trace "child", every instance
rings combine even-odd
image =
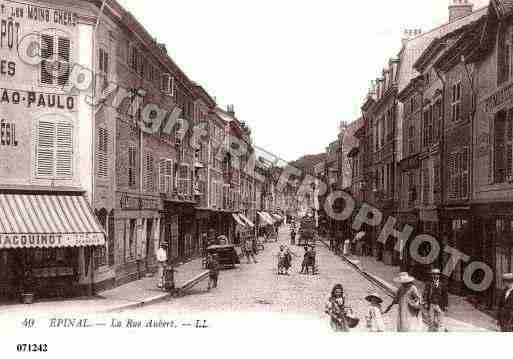
[[[367,322],[367,328],[372,332],[385,332],[385,327],[382,315],[382,309],[381,305],[383,301],[376,293],[372,293],[365,297],[365,300],[369,302],[370,304],[367,317],[366,316]]]
[[[208,290],[209,292],[211,288],[217,288],[219,269],[219,263],[217,259],[217,254],[209,254],[207,258],[207,268],[209,271],[209,275]]]
[[[278,261],[278,275],[280,275],[284,274],[286,258],[286,253],[284,249],[284,246],[282,245],[277,255]]]

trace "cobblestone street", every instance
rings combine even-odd
[[[390,300],[385,293],[368,282],[339,258],[332,254],[320,241],[317,246],[317,260],[320,270],[320,274],[315,276],[299,274],[304,249],[297,247],[292,248],[297,257],[294,257],[293,265],[289,276],[280,276],[276,274],[276,255],[280,244],[288,244],[288,232],[283,226],[280,232],[280,240],[276,243],[267,243],[264,251],[257,256],[258,264],[248,264],[244,258],[237,269],[222,271],[219,278],[219,288],[206,292],[206,283],[202,283],[189,292],[183,297],[138,309],[136,312],[169,313],[201,313],[210,311],[233,312],[259,312],[292,314],[328,322],[328,317],[324,313],[325,303],[334,284],[342,283],[346,289],[346,295],[351,306],[361,320],[360,324],[356,330],[365,330],[365,316],[367,305],[363,298],[370,291],[374,290],[381,294],[385,305],[389,304]],[[395,309],[385,317],[387,330],[394,330]]]

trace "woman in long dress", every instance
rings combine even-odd
[[[397,330],[399,332],[413,332],[422,330],[421,301],[420,292],[414,284],[414,278],[407,273],[403,272],[393,281],[401,285],[397,292],[393,301],[384,313],[388,313],[393,306],[397,303],[398,307]]]
[[[333,287],[330,298],[326,304],[325,312],[330,316],[330,325],[333,330],[337,332],[348,332],[348,327],[346,319],[346,316],[348,308],[346,306],[346,300],[343,287],[341,284],[337,284]]]

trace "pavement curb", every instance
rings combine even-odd
[[[110,313],[139,308],[149,305],[158,303],[167,299],[171,298],[171,293],[163,293],[163,294],[152,297],[150,297],[144,300],[130,303],[118,306],[101,311],[99,312],[102,313]]]

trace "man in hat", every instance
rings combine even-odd
[[[439,332],[443,327],[444,314],[447,310],[448,306],[448,293],[447,288],[441,280],[441,273],[439,269],[433,269],[431,272],[431,279],[425,286],[423,294],[423,301],[424,307],[427,311],[429,319],[428,322],[430,332]]]
[[[499,327],[502,332],[513,332],[513,273],[505,273],[502,278],[505,286],[504,290],[499,293],[500,297],[499,299],[498,312],[498,323]]]
[[[397,332],[409,332],[420,331],[422,327],[420,311],[421,301],[420,293],[414,283],[415,279],[406,272],[402,272],[393,281],[401,285],[397,292],[393,301],[385,311],[384,314],[388,313],[395,304],[398,304]]]
[[[163,287],[164,271],[165,266],[167,263],[167,245],[163,242],[159,247],[156,254],[158,263],[158,282],[157,286],[158,288],[162,288]]]

